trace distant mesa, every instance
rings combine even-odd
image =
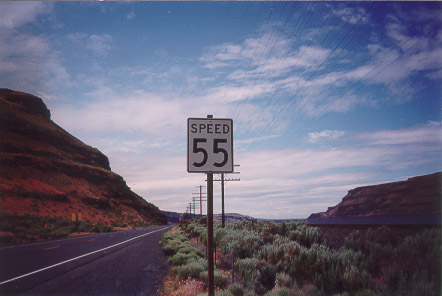
[[[340,203],[333,207],[329,207],[327,211],[313,214],[308,217],[308,221],[312,224],[333,223],[340,224],[346,221],[355,221],[352,223],[367,224],[375,223],[386,224],[441,224],[441,218],[442,208],[441,204],[442,198],[441,192],[442,188],[442,171],[437,173],[410,178],[404,181],[361,187],[350,190]]]
[[[111,171],[108,158],[97,149],[90,147],[71,135],[51,120],[51,113],[40,98],[26,93],[0,88],[0,212],[21,215],[26,214],[71,219],[73,213],[80,213],[84,221],[116,226],[130,226],[160,224],[166,224],[166,217],[158,208],[130,190],[123,178]]]
[[[227,223],[231,223],[241,221],[251,221],[255,218],[249,216],[236,213],[226,213],[225,216],[225,222]],[[169,211],[164,211],[165,216],[166,215],[168,223],[179,223],[180,219],[180,217],[184,217],[184,220],[189,219],[191,218],[189,213],[184,214],[182,213],[173,212]],[[222,215],[220,214],[215,214],[214,213],[213,218],[215,222],[219,222],[222,221]],[[205,215],[201,216],[198,212],[196,215],[192,214],[192,219],[199,219],[202,217],[206,217]]]

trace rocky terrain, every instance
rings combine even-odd
[[[340,203],[333,207],[329,207],[327,211],[310,215],[309,219],[318,218],[343,218],[366,217],[382,217],[405,216],[438,215],[442,214],[441,204],[442,198],[441,193],[442,185],[442,172],[410,178],[405,181],[396,182],[370,186],[360,187],[350,190]]]
[[[71,219],[72,214],[80,213],[83,221],[121,227],[143,225],[166,224],[166,217],[158,208],[130,190],[123,178],[111,170],[108,158],[98,150],[85,144],[71,135],[51,120],[51,114],[41,99],[32,95],[6,89],[0,89],[0,213],[21,215],[27,214],[45,217],[54,217]]]

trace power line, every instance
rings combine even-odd
[[[288,55],[290,51],[290,49],[293,45],[296,39],[297,34],[305,28],[306,20],[310,19],[313,6],[313,4],[309,3],[303,7],[304,9],[294,27],[294,28],[298,27],[295,34],[295,29],[292,33],[287,39],[288,40],[288,44],[284,51],[282,62],[279,63],[278,66],[283,62]],[[248,118],[244,122],[250,121],[250,117],[256,112],[250,112],[250,109],[254,102],[257,102],[259,99],[256,97],[251,100],[249,104],[249,109],[246,113]],[[246,87],[247,89],[257,68],[255,68],[254,72],[250,77]],[[263,81],[264,86],[269,84],[269,79]],[[277,66],[274,66],[271,75],[273,75],[273,73]],[[294,8],[288,17],[288,18],[294,13]],[[283,29],[285,29],[287,22],[285,22]],[[302,17],[306,11],[307,11],[306,16]],[[298,26],[298,25],[302,18],[302,23]],[[273,52],[269,51],[269,55]],[[272,49],[276,48],[273,45]],[[310,6],[309,10],[306,8]],[[259,88],[262,89],[263,85]],[[295,8],[297,6],[292,7]]]
[[[400,44],[398,48],[390,53],[387,57],[383,59],[375,66],[365,75],[351,86],[342,96],[343,97],[349,94],[353,89],[359,85],[358,90],[363,86],[359,84],[364,80],[380,66],[389,60],[392,56],[400,51],[413,37],[409,37],[407,40]],[[376,73],[373,74],[372,77],[381,73],[406,53],[416,46],[425,36],[424,36],[419,39],[411,46],[404,51],[393,60]],[[333,108],[338,106],[343,101],[334,101],[326,106],[326,110],[322,113],[325,114]],[[323,115],[321,115],[311,120],[303,131],[305,131],[312,127],[314,123],[318,121]],[[292,137],[286,139],[291,139],[295,138],[295,134],[292,134]],[[297,134],[299,135],[301,132],[300,130]],[[291,141],[286,141],[289,142]]]
[[[225,183],[229,181],[240,181],[240,179],[238,178],[229,178],[225,179],[225,175],[223,172],[221,175],[221,179],[219,180],[212,180],[221,182],[221,188],[222,206],[222,228],[226,227],[225,226],[225,219],[224,194],[225,191],[224,188]],[[239,174],[239,172],[234,172],[231,174]],[[240,167],[240,165],[234,165],[234,167]]]
[[[290,49],[293,45],[295,38],[299,32],[300,28],[305,28],[305,25],[302,27],[302,25],[308,23],[306,16],[303,20],[300,26],[292,38],[292,36],[288,37],[289,41],[291,38],[293,41],[288,47],[285,51],[284,57],[274,66],[264,83],[261,87],[266,87],[270,84],[270,80],[274,78],[274,74],[276,70],[280,68],[281,64],[284,63],[290,52],[289,48]],[[308,47],[316,38],[316,37],[323,28],[326,23],[338,4],[336,3],[327,15],[323,20],[320,26],[316,31],[314,36],[311,38],[308,46],[304,46],[299,58],[297,59],[295,64],[290,67],[295,68],[298,64]],[[253,113],[248,111],[248,116],[246,121],[250,121],[250,119],[253,115],[256,119],[259,115],[257,112]],[[273,98],[274,99],[267,100],[262,108],[264,109],[270,105],[270,101],[273,102],[277,99]],[[312,15],[313,14],[308,14],[308,20]],[[310,11],[314,10],[312,5]],[[255,99],[256,102],[259,99]]]
[[[356,23],[354,23],[352,27],[348,30],[344,36],[336,45],[333,49],[327,56],[319,65],[313,73],[309,76],[307,80],[305,80],[302,86],[298,88],[293,96],[289,99],[287,101],[283,106],[277,113],[273,118],[264,128],[260,134],[263,135],[268,128],[272,125],[282,112],[289,105],[303,88],[313,77],[319,70],[328,60],[330,57],[342,43],[354,29],[371,9],[372,8],[374,3],[372,3],[368,9],[361,15]],[[348,24],[349,20],[348,18],[347,22]]]

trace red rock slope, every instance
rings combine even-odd
[[[442,213],[441,206],[441,200],[442,172],[432,174],[423,176],[414,177],[404,181],[371,186],[361,187],[350,190],[338,205],[331,207],[325,212],[312,214],[308,219],[317,218],[339,218],[362,217],[380,217],[403,216],[437,215]]]
[[[59,217],[70,219],[73,213],[81,213],[83,220],[98,223],[117,226],[128,225],[166,224],[165,215],[157,208],[130,190],[122,177],[112,172],[107,157],[98,150],[83,143],[54,123],[50,118],[50,112],[40,98],[24,93],[0,88],[0,212]]]

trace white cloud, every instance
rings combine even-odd
[[[344,131],[332,130],[326,130],[324,131],[311,133],[310,132],[308,136],[309,138],[309,142],[315,143],[324,139],[330,139],[334,140],[343,136],[345,133]]]
[[[136,16],[135,12],[131,11],[130,13],[126,15],[126,19],[129,20],[130,20],[136,17]]]
[[[1,42],[0,51],[0,81],[2,81],[2,86],[23,91],[29,92],[35,95],[43,95],[53,91],[60,85],[68,87],[72,86],[70,76],[64,67],[60,57],[60,53],[52,49],[50,40],[43,35],[32,35],[24,31],[22,33],[22,27],[37,20],[39,16],[51,14],[52,4],[37,2],[2,2],[0,5],[0,38]]]
[[[84,47],[92,52],[96,56],[104,56],[108,54],[111,50],[113,41],[112,37],[108,34],[96,35],[95,34],[89,35],[82,33],[77,32],[73,33],[67,35],[67,39],[68,39]]]
[[[416,144],[430,144],[430,143],[442,145],[442,126],[440,122],[430,122],[424,125],[412,127],[407,129],[395,130],[388,130],[373,132],[362,133],[359,138],[367,142],[367,144],[374,145],[393,145]]]
[[[0,28],[13,29],[35,21],[39,15],[50,12],[52,8],[53,3],[37,2],[30,2],[8,1],[6,2],[0,2]]]
[[[66,106],[60,107],[57,111],[59,120],[67,127],[78,132],[91,134],[110,133],[143,133],[150,136],[159,136],[163,134],[168,134],[172,137],[180,132],[180,126],[186,121],[183,101],[170,99],[151,93],[142,92],[126,95],[116,95],[111,88],[103,87],[92,93],[96,100],[76,107]]]
[[[361,19],[360,23],[361,22],[365,22],[370,18],[366,15],[366,11],[367,12],[365,8],[356,8],[344,7],[346,8],[334,9],[333,14],[341,18],[343,22],[347,22],[354,25],[355,24]]]
[[[227,182],[226,187],[226,212],[238,212],[256,217],[275,218],[284,218],[305,217],[314,212],[323,211],[339,202],[349,190],[357,187],[406,179],[410,173],[410,168],[417,169],[422,168],[427,172],[440,170],[442,166],[441,159],[440,137],[430,141],[441,128],[441,124],[432,122],[424,126],[411,127],[407,129],[366,133],[359,136],[349,134],[358,145],[331,149],[308,149],[290,148],[278,150],[236,151],[235,162],[240,164],[240,174],[231,177],[240,178],[241,182]],[[179,153],[143,148],[130,151],[112,149],[113,144],[109,143],[103,150],[110,158],[113,169],[124,176],[129,186],[135,191],[164,210],[184,211],[197,185],[204,185],[205,174],[187,174],[186,169],[185,148]],[[221,212],[219,186],[215,183],[215,213]],[[383,142],[389,135],[393,135],[393,142]],[[139,147],[143,143],[130,144]],[[268,211],[270,203],[274,211]],[[391,178],[392,174],[399,176]]]
[[[111,49],[112,39],[111,35],[105,34],[103,35],[93,35],[89,36],[89,37],[86,47],[90,50],[96,55],[99,56],[103,56],[109,53]]]

